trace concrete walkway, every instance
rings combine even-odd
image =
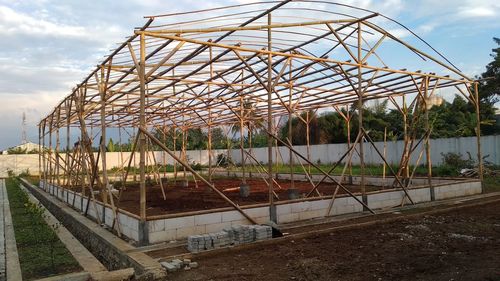
[[[2,218],[0,221],[0,280],[22,280],[22,277],[14,231],[10,210],[9,201],[4,179],[0,179],[0,203],[1,201],[0,214]]]

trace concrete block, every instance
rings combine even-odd
[[[136,241],[140,240],[139,239],[139,236],[138,231],[134,230],[133,230],[129,228],[128,234],[124,234],[131,239],[135,240]]]
[[[205,233],[209,233],[222,231],[224,228],[229,227],[231,226],[231,222],[225,222],[221,223],[207,224],[205,227],[206,229]]]
[[[278,216],[288,214],[292,213],[291,212],[291,205],[289,204],[281,204],[276,206],[276,211]]]
[[[242,220],[244,217],[237,211],[228,211],[222,213],[222,222],[229,222],[238,220]]]
[[[300,198],[300,193],[298,189],[295,188],[291,189],[291,188],[287,190],[287,198],[291,200]]]
[[[128,225],[132,230],[137,231],[139,230],[139,220],[131,217],[128,217]]]
[[[326,210],[328,208],[330,201],[331,200],[318,200],[316,201],[311,201],[311,210]]]
[[[278,214],[278,223],[284,223],[298,221],[299,219],[299,213],[289,213],[287,214]]]
[[[348,197],[346,197],[347,203],[349,205],[355,205],[360,204],[357,200],[350,196]],[[355,197],[358,198],[361,202],[361,197],[359,196]]]
[[[270,219],[270,217],[268,216],[264,216],[266,217],[256,217],[252,218],[259,224],[262,224],[267,223]]]
[[[150,243],[155,243],[166,242],[176,240],[176,230],[163,230],[165,231],[154,232],[150,232],[149,235],[149,239]]]
[[[210,214],[195,215],[194,218],[194,222],[195,226],[211,224],[217,223],[221,223],[222,221],[222,217],[221,213],[208,213]]]
[[[195,225],[195,223],[194,216],[185,216],[187,217],[182,217],[167,219],[165,221],[165,229],[174,229],[189,227],[194,227]]]
[[[245,198],[249,196],[250,194],[250,189],[251,189],[249,185],[247,184],[241,184],[240,186],[239,193],[240,197]]]
[[[168,262],[161,262],[160,264],[169,272],[173,272],[177,271],[177,267],[175,265]]]
[[[206,225],[201,225],[199,226],[195,226],[195,228],[194,233],[197,234],[202,234],[207,233],[206,229]]]
[[[233,226],[244,225],[249,224],[248,220],[244,219],[245,220],[239,220],[231,221],[231,226]]]
[[[180,269],[183,265],[183,261],[179,259],[175,259],[171,261],[171,265],[172,264],[178,269]]]
[[[256,217],[265,217],[265,216],[269,217],[269,207],[261,207],[257,208],[245,209],[244,212],[253,218]]]
[[[343,214],[352,213],[356,211],[356,210],[354,205],[337,205],[336,207],[334,202],[333,214],[337,215],[338,214]]]
[[[402,200],[403,197],[405,193],[403,192],[405,191],[398,191],[394,192],[390,192],[389,195],[390,199],[397,199]]]
[[[298,213],[306,211],[311,209],[311,202],[309,202],[305,201],[307,202],[302,202],[292,203],[291,206],[291,211],[294,213]]]
[[[324,210],[310,210],[312,211],[307,211],[299,213],[299,219],[302,220],[310,219],[315,218],[322,217],[324,216],[326,211]]]
[[[184,238],[188,237],[187,236],[195,234],[195,232],[196,228],[194,226],[190,226],[190,227],[177,228],[176,231],[176,240]]]
[[[151,232],[155,232],[164,231],[165,229],[165,220],[163,219],[157,219],[159,220],[154,220],[148,221],[148,230],[151,234]]]

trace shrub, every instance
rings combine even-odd
[[[217,155],[217,164],[218,162],[219,166],[224,167],[228,167],[230,163],[230,162],[226,154],[222,154],[222,153]]]

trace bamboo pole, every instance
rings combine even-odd
[[[367,204],[366,204],[361,200],[359,200],[356,196],[337,180],[322,169],[320,167],[313,163],[293,148],[292,148],[285,142],[275,136],[275,135],[268,131],[266,131],[267,134],[278,141],[280,143],[288,148],[292,150],[292,152],[301,158],[312,166],[325,176],[332,180],[335,184],[339,185],[342,189],[352,197],[365,208],[373,214],[375,214],[375,212],[369,208]]]
[[[140,114],[139,118],[141,127],[146,127],[145,105],[146,101],[145,74],[145,57],[146,55],[145,36],[141,34],[140,39],[140,60],[139,64],[140,68],[139,70],[140,86]],[[139,167],[140,173],[140,214],[141,222],[146,222],[146,205],[145,166],[145,136],[138,130],[139,137],[139,141],[138,143],[140,155]]]
[[[478,168],[479,178],[482,182],[483,180],[483,162],[481,150],[481,129],[480,124],[481,126],[480,113],[480,103],[478,87],[478,82],[476,82],[472,85],[474,85],[474,97],[476,104],[475,103],[476,109],[476,128],[477,150]],[[484,188],[483,191],[484,193]]]
[[[292,79],[293,78],[292,73],[292,60],[290,60],[289,63],[289,78],[290,82],[289,89],[289,108],[290,108],[288,116],[288,137],[290,146],[293,147],[292,118],[293,109],[292,108],[293,84]],[[291,150],[289,150],[289,156],[290,178],[290,188],[293,189],[295,188],[294,177],[294,158]]]
[[[272,33],[271,28],[267,28],[267,48],[269,52],[267,58],[267,71],[268,75],[267,80],[267,130],[272,133],[273,130],[272,100],[272,64],[273,62],[271,53],[272,49]],[[276,208],[274,204],[273,187],[273,138],[270,136],[268,136],[268,188],[269,208],[270,220],[276,223],[277,219]],[[271,25],[272,21],[271,13],[268,13],[267,17],[268,21],[268,25]]]
[[[384,137],[383,154],[384,158],[386,157],[387,143],[387,127],[384,127]],[[384,161],[383,166],[383,186],[385,186],[386,172],[386,164]]]
[[[431,197],[431,201],[435,201],[435,193],[434,188],[432,185],[432,163],[431,156],[430,137],[430,133],[424,144],[425,148],[426,159],[427,169],[427,176],[428,184],[430,189]],[[425,102],[424,110],[424,114],[425,130],[428,131],[430,130],[429,119],[429,110],[430,108],[427,103],[429,102],[429,94],[428,90],[429,84],[428,86],[429,81],[428,76],[425,81],[424,96],[424,104]]]
[[[358,96],[358,133],[362,136],[363,124],[363,97],[364,95],[362,87],[362,67],[360,64],[358,67],[358,86],[357,90]],[[360,184],[363,201],[366,205],[368,201],[366,193],[366,189],[365,168],[364,156],[363,137],[362,137],[359,143],[360,164],[361,182]],[[358,33],[357,52],[358,61],[362,60],[361,46],[362,42],[361,43],[362,37],[362,26],[361,22],[358,22]]]
[[[211,183],[209,182],[197,172],[187,163],[177,156],[169,149],[157,139],[149,132],[143,127],[139,127],[139,129],[142,133],[148,137],[170,155],[176,161],[192,173],[194,177],[198,178],[208,186],[221,197],[238,211],[247,219],[254,224],[258,223],[247,214],[236,204],[227,197],[220,191]]]

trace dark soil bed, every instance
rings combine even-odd
[[[147,187],[147,216],[211,209],[217,208],[230,207],[228,203],[201,181],[197,181],[197,185],[192,181],[190,181],[188,187],[183,187],[181,181],[177,181],[176,185],[169,183],[165,189],[166,199],[164,201],[161,189],[159,185],[151,186]],[[216,179],[214,182],[215,187],[220,190],[229,198],[238,205],[247,205],[268,202],[268,185],[262,180],[252,179],[247,181],[251,191],[250,196],[244,198],[240,197],[238,188],[241,182],[239,179]],[[138,185],[128,185],[126,190],[124,190],[119,203],[119,207],[132,213],[139,214],[139,186]],[[278,180],[281,189],[275,186],[275,191],[279,197],[279,201],[288,199],[287,190],[291,185],[290,180]],[[334,192],[336,185],[333,183],[323,183],[317,188],[322,195],[330,195]],[[298,189],[300,194],[306,194],[313,188],[309,182],[295,181],[295,188]],[[352,193],[360,192],[360,186],[351,186],[345,185]],[[380,190],[383,187],[371,186],[366,186],[366,191]],[[345,193],[341,188],[337,194]],[[231,187],[234,190],[223,191]]]
[[[500,204],[496,203],[460,209],[438,214],[427,215],[352,229],[347,229],[269,245],[259,245],[254,248],[195,258],[201,266],[197,269],[175,273],[169,276],[169,280],[439,280],[500,280]]]

